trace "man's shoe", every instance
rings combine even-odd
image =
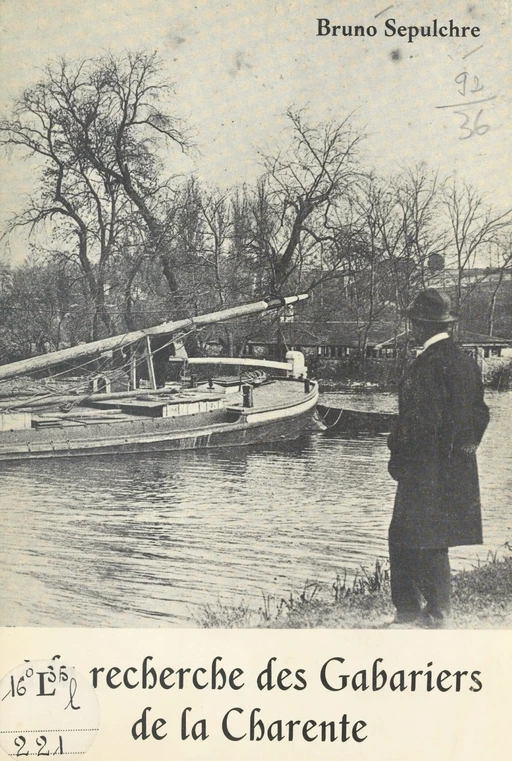
[[[415,628],[416,623],[418,619],[418,614],[413,614],[397,613],[394,619],[385,625],[386,628],[399,629],[404,629]]]
[[[445,629],[450,628],[450,619],[445,615],[436,616],[429,612],[423,611],[417,619],[417,625],[422,628],[429,629]]]
[[[398,622],[394,620],[386,624],[386,628],[395,630],[399,629],[404,630],[415,628],[417,628],[414,622]]]

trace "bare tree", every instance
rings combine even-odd
[[[487,330],[489,335],[493,336],[495,332],[495,327],[496,309],[498,300],[498,296],[502,288],[505,276],[510,270],[512,263],[512,236],[510,233],[501,238],[497,243],[496,248],[496,257],[489,269],[491,274],[495,275],[495,278],[491,285],[491,294],[488,307],[487,316]]]
[[[458,311],[482,280],[476,279],[472,284],[465,281],[467,271],[474,268],[480,259],[486,259],[492,246],[500,241],[501,236],[512,226],[512,209],[501,213],[497,212],[487,205],[478,191],[467,183],[452,183],[445,188],[444,203],[450,226],[450,238],[447,254],[453,262],[457,271],[457,278],[455,292],[455,306]]]
[[[306,121],[304,112],[287,110],[289,125],[287,137],[288,145],[276,154],[261,156],[265,172],[252,196],[245,201],[251,212],[251,222],[246,241],[266,266],[270,274],[269,287],[278,292],[286,282],[298,278],[304,265],[310,268],[319,257],[322,247],[335,247],[336,231],[330,228],[330,215],[335,213],[335,203],[340,204],[343,196],[348,195],[352,184],[361,172],[359,164],[359,147],[363,135],[355,130],[349,117],[340,122],[311,124]]]
[[[0,294],[0,346],[4,361],[23,358],[35,352],[40,353],[61,348],[69,344],[73,337],[84,338],[81,324],[83,316],[80,312],[80,287],[72,268],[63,261],[44,263],[31,259],[14,269],[3,267]]]
[[[345,257],[350,263],[348,297],[352,305],[351,318],[355,320],[360,330],[360,350],[363,363],[372,326],[384,320],[393,323],[395,338],[403,328],[403,313],[416,289],[426,283],[428,264],[432,256],[442,253],[446,244],[446,234],[439,220],[440,197],[439,192],[441,184],[437,175],[428,171],[423,167],[416,167],[384,180],[373,174],[360,179],[351,197],[352,219],[352,231],[351,252]]]
[[[87,282],[94,306],[93,335],[98,333],[98,319],[111,331],[111,319],[105,303],[105,287],[114,252],[119,255],[127,241],[127,229],[135,224],[144,231],[145,248],[158,257],[170,288],[177,294],[178,285],[167,245],[169,204],[172,197],[172,182],[165,174],[159,152],[163,145],[172,144],[183,150],[188,144],[182,123],[162,110],[161,101],[172,93],[172,87],[163,77],[160,65],[155,54],[139,52],[118,58],[111,55],[74,62],[63,60],[47,65],[39,82],[25,91],[15,104],[11,116],[0,123],[0,143],[20,150],[25,157],[35,158],[40,169],[39,185],[26,208],[12,220],[11,227],[26,225],[32,230],[45,223],[47,235],[59,244],[61,255],[77,261]]]

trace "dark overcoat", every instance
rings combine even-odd
[[[484,401],[482,379],[477,363],[449,338],[433,343],[411,363],[400,384],[398,423],[387,441],[391,452],[389,471],[398,484],[389,536],[391,544],[414,548],[438,548],[482,543],[482,528],[476,451],[489,421],[489,411]]]

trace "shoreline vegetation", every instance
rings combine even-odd
[[[327,367],[325,363],[317,368],[317,372],[312,374],[319,380],[320,393],[341,392],[396,392],[401,370],[383,359],[378,362],[368,363],[366,369],[358,371],[352,367]],[[504,391],[512,389],[512,359],[508,357],[485,369],[483,375],[483,380],[485,388]]]
[[[202,628],[283,628],[290,629],[313,628],[366,629],[387,628],[395,613],[390,596],[389,567],[377,559],[373,571],[362,570],[349,580],[346,572],[337,575],[332,585],[308,581],[299,592],[289,592],[286,596],[280,597],[263,593],[260,608],[256,611],[243,602],[231,607],[220,602],[203,605],[195,617],[198,626]],[[488,553],[486,560],[469,569],[452,573],[452,617],[448,629],[493,629],[512,628],[512,544],[506,542],[500,550]]]

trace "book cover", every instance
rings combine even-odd
[[[116,755],[129,759],[335,758],[368,761],[437,757],[451,761],[508,757],[511,656],[509,583],[492,573],[510,552],[510,391],[501,391],[510,347],[510,12],[507,2],[294,2],[198,0],[51,1],[2,0],[1,15],[0,303],[2,364],[141,328],[176,315],[205,313],[237,303],[311,290],[307,314],[301,304],[277,323],[281,350],[303,348],[318,375],[362,346],[370,366],[390,358],[401,331],[400,313],[421,285],[448,290],[465,319],[461,341],[495,380],[495,388],[486,392],[492,418],[479,454],[485,544],[451,551],[453,570],[492,566],[475,584],[475,603],[461,582],[454,593],[461,616],[450,630],[390,629],[387,534],[396,486],[387,473],[388,452],[383,436],[325,436],[319,429],[295,442],[195,451],[2,462],[0,745],[10,756],[86,754],[93,761]],[[227,354],[245,342],[254,356],[276,348],[275,332],[258,333],[253,323],[202,334],[206,343]],[[396,411],[396,394],[332,387],[324,402],[368,412]],[[47,391],[69,396],[69,389],[55,384]]]

